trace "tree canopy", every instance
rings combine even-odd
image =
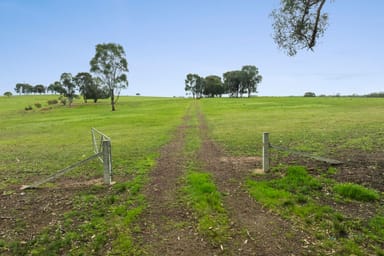
[[[328,24],[328,14],[323,11],[323,8],[327,0],[281,0],[280,4],[280,8],[272,11],[271,16],[273,18],[274,40],[278,46],[280,48],[287,52],[288,55],[292,56],[296,54],[298,50],[305,49],[313,50],[318,40],[324,33]]]
[[[190,91],[194,99],[195,98],[201,98],[203,94],[204,84],[204,78],[203,78],[196,74],[188,73],[185,80],[185,91]]]
[[[96,103],[98,99],[103,98],[107,98],[109,97],[109,93],[108,88],[104,87],[101,87],[100,82],[98,78],[94,78],[90,73],[86,72],[79,72],[74,78],[74,82],[76,85],[80,93],[83,97],[84,102],[86,103],[88,99],[92,99]]]
[[[111,43],[101,44],[96,45],[96,51],[95,55],[90,62],[91,69],[89,70],[92,72],[99,78],[101,83],[108,88],[111,100],[112,111],[115,111],[115,103],[117,102],[121,89],[127,88],[128,86],[127,74],[128,70],[128,63],[126,59],[124,50],[122,46],[117,44]],[[118,97],[115,100],[115,95]]]
[[[69,106],[71,106],[74,98],[76,95],[76,85],[74,82],[74,81],[73,77],[71,73],[62,73],[61,77],[60,78],[60,83],[62,86],[62,90],[61,90],[63,95],[68,98]]]
[[[258,84],[262,81],[262,77],[259,73],[259,71],[257,67],[253,65],[244,65],[241,70],[226,71],[223,75],[223,82],[221,77],[215,75],[211,75],[204,78],[196,74],[190,73],[186,75],[185,84],[185,92],[191,92],[192,96],[199,98],[203,96],[210,97],[214,97],[219,96],[219,97],[223,94],[229,94],[230,97],[241,97],[246,92],[250,98],[251,93],[257,93],[257,88]]]
[[[211,76],[207,76],[204,80],[205,80],[204,95],[206,95],[209,97],[221,96],[225,91],[223,85],[221,78],[221,77],[214,75],[209,75]]]

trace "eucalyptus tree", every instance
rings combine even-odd
[[[40,84],[36,85],[34,87],[34,92],[37,93],[41,94],[46,92],[46,89],[44,85]]]
[[[69,105],[69,107],[71,107],[74,97],[76,97],[76,85],[74,81],[73,77],[71,73],[62,73],[61,77],[60,78],[60,83],[62,87],[61,91],[64,96],[67,97]]]
[[[47,91],[49,91],[56,94],[57,93],[61,94],[60,95],[64,94],[65,90],[62,85],[59,81],[55,81],[55,82],[50,84],[47,88]]]
[[[109,97],[108,90],[104,88],[101,87],[100,82],[98,78],[94,78],[90,73],[86,72],[79,72],[74,78],[74,82],[79,90],[80,94],[84,97],[83,98],[86,104],[88,99],[92,99],[96,103],[98,99],[102,98],[106,98]]]
[[[208,96],[209,97],[221,96],[224,92],[224,89],[221,77],[214,75],[210,75],[205,78],[204,95]]]
[[[239,70],[235,70],[233,71],[229,71],[224,73],[223,75],[224,85],[227,93],[229,93],[231,97],[239,97],[239,94],[242,94],[244,90],[242,86],[243,77],[243,73]]]
[[[196,74],[195,74],[190,73],[186,75],[185,84],[185,91],[190,91],[192,94],[193,98],[200,98],[203,92],[204,84],[204,78],[203,78]]]
[[[322,10],[326,2],[332,0],[280,0],[280,8],[272,11],[271,16],[273,18],[274,40],[277,43],[278,47],[286,51],[288,55],[292,56],[296,54],[298,50],[305,49],[313,50],[318,40],[324,33],[328,24],[328,14]]]
[[[127,72],[128,74],[128,63],[126,59],[125,52],[122,46],[118,44],[112,43],[108,43],[104,44],[100,44],[96,45],[96,51],[95,56],[91,59],[90,63],[91,69],[89,70],[97,76],[100,80],[101,83],[108,88],[111,101],[112,111],[115,111],[115,104],[117,103],[121,90],[128,87]]]
[[[257,93],[257,85],[262,81],[262,77],[259,73],[259,71],[257,67],[253,65],[244,65],[241,70],[243,74],[242,75],[242,82],[243,88],[247,89],[248,97],[250,97],[251,93]]]
[[[24,84],[22,83],[17,83],[15,86],[14,91],[15,89],[15,92],[21,95],[22,91],[22,88]]]
[[[29,94],[34,92],[34,86],[31,85],[27,83],[17,83],[14,89],[16,93],[23,94]]]

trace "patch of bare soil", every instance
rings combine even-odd
[[[355,183],[378,190],[379,191],[384,192],[384,152],[371,153],[359,152],[346,152],[349,154],[341,157],[344,164],[339,167],[335,179],[340,182],[350,182]]]
[[[18,241],[27,242],[34,239],[43,229],[57,224],[62,217],[62,214],[72,209],[74,199],[76,195],[91,185],[101,183],[101,179],[96,179],[85,181],[74,181],[66,180],[62,182],[57,182],[55,187],[51,188],[43,188],[23,190],[19,190],[19,187],[10,187],[6,190],[2,191],[0,195],[0,240],[9,241]]]
[[[374,189],[381,192],[384,192],[384,152],[369,153],[360,151],[344,151],[335,156],[336,159],[342,162],[342,164],[333,166],[323,162],[310,159],[303,157],[291,155],[287,156],[282,156],[276,152],[275,162],[287,163],[293,165],[300,165],[304,166],[314,175],[322,175],[327,173],[329,168],[333,167],[337,170],[335,174],[326,174],[331,178],[340,183],[347,183],[347,182],[359,184],[366,187]],[[320,203],[331,206],[332,207],[347,217],[363,219],[367,219],[374,216],[377,212],[377,207],[376,203],[352,201],[345,202],[341,201],[337,201],[332,197],[328,196],[329,191],[323,191],[323,197],[319,199]]]
[[[335,178],[339,182],[349,182],[358,184],[384,192],[384,151],[378,151],[374,153],[369,153],[355,150],[344,150],[343,152],[339,152],[333,157],[342,162],[342,164],[333,166],[337,169],[337,173],[331,178]],[[325,173],[332,165],[319,161],[298,156],[291,155],[287,156],[283,156],[276,152],[275,151],[276,158],[275,163],[282,162],[295,165],[301,165],[305,166],[316,174],[323,174],[318,171]]]
[[[238,158],[226,156],[224,152],[212,141],[208,137],[208,131],[204,117],[200,115],[200,128],[203,144],[199,156],[200,161],[204,163],[204,170],[212,172],[216,184],[221,192],[225,195],[224,200],[224,205],[228,212],[232,223],[232,236],[228,245],[229,249],[229,255],[308,255],[312,253],[308,248],[311,238],[300,230],[296,230],[289,222],[270,212],[252,199],[247,191],[244,183],[253,170],[261,167],[260,158],[254,157],[242,157]]]
[[[196,229],[196,222],[189,211],[182,206],[182,203],[178,203],[178,193],[180,192],[181,178],[184,174],[186,161],[189,160],[183,155],[185,140],[185,135],[188,128],[185,124],[178,128],[173,140],[162,148],[160,156],[154,169],[151,171],[149,183],[144,192],[148,205],[145,211],[141,216],[138,224],[140,229],[135,235],[135,241],[142,255],[217,255],[220,249],[213,247],[200,236]],[[187,123],[187,116],[185,122]]]

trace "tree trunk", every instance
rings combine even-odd
[[[112,90],[114,89],[110,90],[111,96],[111,101],[112,111],[115,111],[115,103],[114,94],[114,90]]]

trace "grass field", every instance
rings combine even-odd
[[[261,154],[262,132],[269,132],[272,145],[273,144],[321,154],[335,153],[346,148],[368,151],[375,151],[380,149],[384,143],[384,99],[352,98],[328,98],[323,97],[311,98],[290,97],[280,98],[268,98],[234,99],[227,100],[219,99],[203,99],[202,110],[206,115],[212,130],[212,137],[218,141],[230,152],[237,155],[244,155]]]
[[[112,139],[114,159],[114,171],[116,175],[123,174],[134,168],[137,163],[144,159],[154,159],[158,149],[162,144],[166,143],[176,126],[180,124],[183,115],[188,105],[188,101],[173,99],[130,98],[121,98],[119,109],[116,113],[111,113],[108,108],[108,100],[97,104],[77,104],[71,108],[55,106],[51,109],[35,109],[27,112],[23,107],[38,102],[46,105],[47,100],[50,96],[27,96],[23,97],[0,98],[1,113],[0,117],[1,165],[0,170],[6,179],[0,182],[0,189],[10,184],[20,184],[20,181],[38,179],[40,175],[47,175],[93,154],[90,129],[94,127],[104,133]],[[79,175],[94,176],[99,175],[100,166],[96,161],[95,165],[80,167],[78,172],[74,172],[70,175]]]
[[[209,135],[229,156],[261,156],[262,132],[269,132],[272,144],[331,158],[342,160],[345,165],[333,167],[311,160],[294,157],[282,152],[273,152],[273,172],[261,176],[245,175],[244,182],[250,194],[259,202],[307,232],[315,234],[314,241],[311,245],[316,252],[338,255],[363,255],[367,253],[384,255],[384,241],[382,237],[384,226],[383,192],[384,188],[384,99],[372,98],[317,97],[313,98],[291,97],[264,97],[237,99],[222,98],[198,100],[175,98],[121,97],[116,112],[111,112],[108,100],[85,104],[77,100],[72,108],[56,105],[48,105],[47,101],[58,96],[36,96],[0,97],[0,191],[3,206],[0,216],[10,223],[0,238],[0,252],[9,255],[55,255],[59,254],[84,255],[124,254],[139,255],[143,253],[135,244],[134,233],[139,231],[135,223],[148,204],[141,191],[147,183],[148,174],[156,163],[161,147],[171,140],[175,131],[183,122],[184,116],[198,109],[207,120]],[[70,191],[73,202],[65,204],[66,196],[57,207],[57,221],[53,224],[40,222],[32,238],[21,232],[33,230],[33,216],[11,218],[13,213],[18,217],[25,207],[21,204],[13,207],[11,200],[40,204],[33,198],[39,194],[39,190],[26,192],[21,195],[18,187],[36,181],[92,154],[92,147],[90,130],[93,126],[110,137],[112,141],[112,147],[114,180],[118,182],[110,188],[97,184],[85,185]],[[230,222],[222,198],[225,191],[219,191],[211,174],[193,158],[185,168],[184,187],[180,189],[182,196],[181,203],[194,206],[203,236],[209,234],[214,225],[222,225],[219,236],[211,239],[214,243],[230,240],[225,233]],[[91,181],[102,177],[102,165],[96,160],[72,171],[59,181],[44,185],[45,189],[67,196],[67,189],[61,189],[61,184]],[[198,128],[198,120],[192,118],[187,125],[188,130],[184,152],[187,157],[192,157],[201,146]],[[34,108],[29,111],[23,109],[30,105]],[[35,103],[42,103],[42,108],[35,107]],[[291,167],[301,164],[305,167]],[[50,200],[48,194],[43,200]]]

